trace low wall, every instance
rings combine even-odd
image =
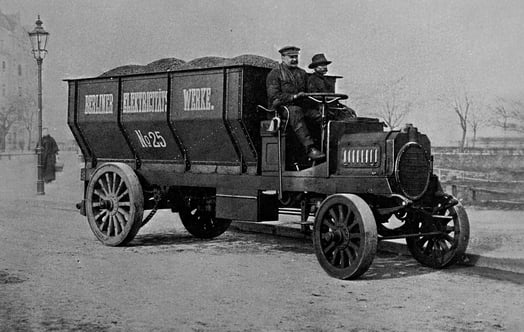
[[[524,196],[521,194],[516,194],[508,192],[496,190],[492,190],[464,185],[458,185],[451,182],[446,182],[442,184],[445,192],[451,194],[456,197],[465,205],[470,205],[482,208],[501,209],[511,209],[524,210]]]
[[[524,155],[502,154],[467,153],[434,153],[434,167],[439,168],[454,169],[477,172],[485,172],[502,171],[524,173]]]
[[[435,172],[443,183],[445,190],[461,200],[465,205],[475,205],[490,208],[524,209],[524,154],[523,150],[507,149],[478,149],[464,153],[438,148],[433,150]]]

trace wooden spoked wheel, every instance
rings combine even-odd
[[[433,215],[434,228],[442,234],[438,235],[426,235],[415,237],[406,238],[407,246],[413,257],[422,264],[434,268],[443,268],[453,264],[464,256],[469,240],[469,222],[467,214],[461,203],[447,209],[441,214]],[[422,221],[414,220],[414,232],[422,232],[424,226]]]
[[[323,201],[315,217],[313,239],[316,256],[320,264],[329,275],[341,279],[355,279],[367,271],[373,260],[377,250],[377,230],[373,213],[365,201],[356,195],[348,194],[334,194]]]
[[[90,227],[97,238],[106,245],[111,246],[115,246],[124,245],[133,239],[142,225],[142,221],[144,206],[144,201],[142,189],[138,178],[132,168],[126,164],[120,163],[107,163],[99,167],[94,173],[89,182],[86,192],[86,213]]]
[[[217,237],[226,231],[231,223],[232,220],[216,218],[214,209],[211,211],[207,211],[205,206],[199,203],[197,206],[191,207],[184,207],[178,212],[182,223],[189,233],[198,238],[207,239]]]

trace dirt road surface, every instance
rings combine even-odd
[[[264,235],[227,232],[216,239],[205,241],[192,238],[180,225],[177,215],[163,210],[143,229],[129,246],[121,248],[106,247],[96,240],[83,217],[74,211],[47,206],[41,202],[17,200],[0,201],[0,330],[6,331],[326,331],[521,331],[524,327],[524,282],[522,275],[462,267],[438,271],[423,267],[410,257],[380,253],[364,277],[355,281],[343,281],[331,278],[319,266],[309,241],[273,237]]]

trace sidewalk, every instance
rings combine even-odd
[[[10,160],[4,159],[0,159],[0,199],[5,200],[9,199],[18,200],[25,200],[47,205],[75,209],[75,204],[82,199],[83,184],[80,180],[80,169],[82,166],[76,153],[72,152],[60,152],[60,157],[64,162],[64,171],[56,173],[56,180],[48,184],[44,184],[45,195],[36,195],[36,188],[37,175],[36,164],[36,155],[30,155],[21,156]]]
[[[486,210],[466,206],[470,223],[470,239],[467,254],[466,264],[524,274],[524,210]],[[75,153],[61,153],[61,157],[65,164],[63,172],[57,173],[57,180],[45,186],[45,195],[36,195],[36,162],[34,156],[28,156],[10,160],[0,160],[0,200],[12,200],[45,207],[71,210],[77,213],[75,206],[82,198],[83,184],[80,180],[80,170],[82,166]],[[281,216],[279,221],[258,223],[252,222],[233,222],[230,229],[238,231],[244,231],[298,238],[305,238],[309,236],[301,231],[298,216]],[[384,241],[379,244],[379,250],[409,254],[403,239],[394,241]]]

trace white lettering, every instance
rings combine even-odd
[[[122,107],[123,113],[163,113],[167,112],[167,91],[163,90],[157,91],[135,92],[128,92],[123,94]]]
[[[144,136],[142,134],[140,130],[135,130],[135,132],[142,147],[148,147],[148,146],[145,140],[144,141]]]
[[[193,111],[214,110],[214,105],[211,104],[211,88],[192,88],[190,89],[183,89],[184,105],[184,111]]]
[[[85,95],[85,105],[84,114],[111,114],[113,111],[113,94],[96,94],[92,95]]]
[[[167,146],[167,142],[159,131],[151,132],[151,131],[143,134],[140,130],[135,130],[135,135],[136,133],[140,146],[143,148],[164,148]]]

